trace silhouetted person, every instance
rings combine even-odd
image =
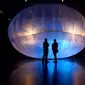
[[[52,50],[55,58],[55,62],[57,59],[56,53],[58,53],[58,42],[57,44],[56,39],[54,39],[54,43],[52,45]]]
[[[47,62],[48,51],[49,43],[48,45],[47,39],[46,37],[43,43],[43,61],[45,59]]]

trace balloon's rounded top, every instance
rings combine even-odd
[[[42,44],[45,38],[47,38],[50,45],[50,48],[48,49],[51,49],[51,45],[54,39],[56,39],[56,41],[58,41],[59,46],[58,50],[59,49],[58,57],[61,58],[71,56],[77,53],[83,49],[85,45],[85,38],[84,40],[85,32],[85,18],[77,11],[72,8],[68,7],[64,5],[52,4],[39,4],[41,5],[36,5],[26,8],[18,13],[13,19],[9,26],[8,33],[9,38],[13,46],[20,52],[28,56],[34,57],[37,58],[41,58],[43,52],[42,49]],[[52,56],[51,53],[50,51],[49,58],[53,57]],[[66,50],[68,51],[63,53],[62,52]]]

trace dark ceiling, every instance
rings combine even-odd
[[[28,7],[26,6],[32,6],[30,5],[45,3],[43,4],[48,3],[56,3],[63,4],[64,4],[73,8],[77,10],[82,14],[85,16],[85,1],[83,0],[64,0],[64,2],[62,3],[62,0],[28,0],[28,2],[25,2],[25,0],[6,0],[4,1],[2,0],[3,2],[0,1],[0,10],[2,10],[5,15],[6,16],[12,18],[18,13],[16,12],[18,12],[24,8]]]

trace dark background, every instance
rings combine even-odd
[[[8,27],[11,21],[7,18],[10,18],[12,20],[13,18],[18,12],[27,7],[30,6],[37,4],[41,4],[44,3],[42,4],[51,3],[53,4],[57,3],[66,5],[73,8],[78,11],[85,17],[85,1],[83,0],[64,0],[63,4],[62,1],[63,0],[28,0],[28,2],[25,2],[25,0],[3,0],[5,1],[1,0],[3,1],[0,0],[0,10],[4,12],[2,13],[0,13],[0,25],[1,25],[0,27],[1,31],[0,29],[1,34],[1,38],[0,43],[1,41],[1,48],[2,46],[1,50],[3,50],[0,52],[4,54],[0,56],[3,58],[4,58],[4,77],[5,81],[9,81],[7,80],[8,78],[8,76],[13,69],[12,69],[14,64],[19,60],[22,60],[27,58],[27,57],[23,55],[14,49],[10,42],[8,38]],[[84,57],[85,53],[85,49],[83,50],[79,53],[76,55],[75,54],[75,58],[84,58],[85,56]]]

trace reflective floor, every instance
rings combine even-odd
[[[44,62],[40,61],[42,60],[38,60],[36,61],[30,61],[32,62],[27,61],[23,61],[17,64],[16,67],[16,68],[9,77],[9,79],[10,85],[85,85],[85,67],[80,64],[77,62],[75,62],[67,60],[58,60],[57,64],[56,62],[55,64],[53,60],[49,60],[49,62],[48,63]]]

